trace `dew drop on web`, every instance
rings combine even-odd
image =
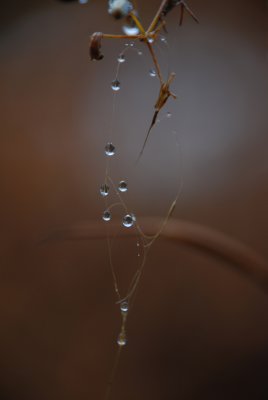
[[[126,335],[125,333],[120,333],[117,340],[117,344],[120,346],[125,346],[127,344],[127,340]]]
[[[105,154],[110,157],[114,155],[115,153],[115,146],[111,143],[110,142],[106,144],[105,149]]]
[[[103,220],[107,222],[111,220],[111,214],[109,210],[105,210],[107,211],[104,211],[102,218]]]
[[[108,196],[109,192],[109,186],[107,184],[103,184],[102,186],[101,184],[100,191],[101,196],[105,197]]]
[[[126,61],[125,56],[124,54],[120,54],[118,57],[118,59],[117,59],[119,63],[124,63]]]
[[[129,302],[125,301],[121,303],[120,304],[120,309],[123,314],[124,314],[128,313],[129,307],[128,308],[128,303]]]
[[[151,77],[156,77],[156,75],[157,75],[155,70],[154,69],[150,69],[149,74]]]
[[[121,87],[120,83],[118,79],[114,79],[116,80],[112,81],[111,86],[112,90],[115,91],[119,91]]]
[[[123,226],[124,226],[128,228],[132,227],[134,224],[136,220],[135,216],[132,214],[128,214],[123,217]]]
[[[136,26],[132,26],[134,27],[128,25],[124,25],[122,28],[123,31],[125,35],[131,36],[134,35],[138,35],[140,31],[139,30]]]
[[[126,192],[128,189],[127,183],[124,181],[120,181],[119,183],[118,190],[121,192]]]

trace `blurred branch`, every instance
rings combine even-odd
[[[170,218],[160,235],[165,239],[184,245],[197,251],[200,251],[208,255],[228,262],[228,265],[241,274],[247,277],[252,282],[268,294],[268,269],[266,261],[256,252],[240,242],[224,234],[207,227],[189,222]],[[103,221],[97,221],[94,220],[56,232],[41,243],[47,243],[52,240],[91,240],[104,238],[107,234]],[[162,222],[160,218],[146,218],[139,218],[139,223],[142,227],[144,234],[154,236]],[[117,229],[120,225],[119,220],[109,221],[109,234],[116,234],[118,237],[125,238],[138,235],[135,229]]]

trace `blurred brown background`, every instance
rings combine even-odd
[[[15,0],[1,3],[0,69],[1,93],[1,190],[0,371],[0,398],[4,400],[21,399],[102,399],[116,350],[115,342],[120,326],[120,316],[115,301],[105,240],[38,242],[56,230],[100,217],[104,206],[98,192],[104,176],[105,161],[102,149],[111,130],[112,98],[110,83],[115,76],[116,58],[125,44],[103,42],[104,61],[90,64],[88,53],[89,34],[95,31],[120,32],[120,25],[106,14],[106,1],[91,0],[87,5],[49,0]],[[178,10],[168,17],[168,49],[157,50],[166,72],[174,69],[177,74],[173,87],[179,101],[169,100],[167,108],[173,115],[168,123],[162,113],[160,126],[152,133],[141,162],[134,168],[134,163],[148,127],[158,89],[157,81],[149,77],[150,59],[145,53],[139,58],[135,52],[129,52],[120,74],[122,88],[118,97],[113,136],[119,155],[113,160],[111,173],[115,181],[127,177],[131,186],[127,200],[136,214],[164,216],[181,180],[183,188],[174,216],[215,228],[244,242],[268,259],[267,237],[268,233],[267,83],[267,6],[264,0],[236,0],[232,2],[191,0],[190,4],[202,23],[196,25],[187,17],[182,28],[177,28]],[[225,264],[159,239],[152,249],[128,324],[129,343],[122,357],[111,399],[164,399],[199,400],[268,399],[268,298],[248,281],[230,270]],[[123,288],[137,261],[134,238],[117,243],[115,250],[116,266]],[[148,24],[160,1],[139,2],[142,19]]]

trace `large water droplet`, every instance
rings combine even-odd
[[[117,342],[118,345],[121,346],[125,346],[127,344],[127,340],[125,332],[121,332],[118,337]]]
[[[108,196],[109,192],[109,186],[107,184],[103,184],[102,186],[101,184],[100,190],[100,194],[104,197]]]
[[[154,69],[150,69],[149,73],[151,77],[156,77],[157,74],[155,70]]]
[[[126,192],[128,190],[127,183],[124,181],[120,181],[119,183],[118,190],[121,192]]]
[[[115,146],[113,144],[109,142],[109,143],[106,144],[105,149],[105,154],[108,156],[113,156],[115,153]]]
[[[118,60],[119,63],[124,63],[125,61],[125,55],[124,54],[120,54],[117,60]]]
[[[103,214],[102,219],[107,222],[111,220],[111,214],[109,210],[105,210]]]
[[[123,314],[124,314],[128,313],[129,307],[128,308],[128,303],[129,302],[125,301],[121,303],[120,304],[120,309]]]
[[[112,82],[111,86],[112,90],[117,91],[121,90],[120,89],[120,83],[118,79],[116,79],[113,81]]]
[[[128,228],[133,226],[136,220],[135,216],[132,214],[128,214],[124,216],[123,221],[123,226],[127,227]]]
[[[135,35],[138,35],[140,31],[139,30],[136,26],[123,25],[122,29],[125,35],[131,36]]]

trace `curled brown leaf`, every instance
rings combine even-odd
[[[99,60],[103,59],[104,56],[103,55],[101,52],[101,42],[103,35],[104,34],[100,32],[96,32],[92,34],[90,42],[90,54],[91,60]]]

